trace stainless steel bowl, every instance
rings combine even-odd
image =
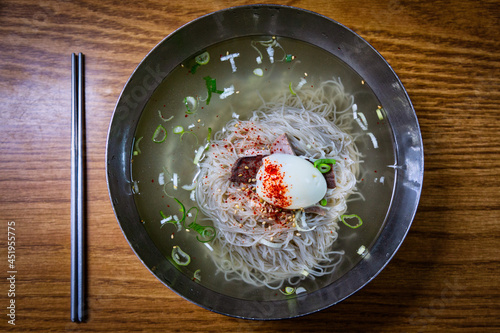
[[[193,21],[169,35],[148,54],[136,69],[125,86],[117,103],[109,128],[106,159],[108,188],[116,217],[129,244],[146,267],[162,282],[177,294],[202,307],[226,315],[251,319],[280,319],[306,315],[334,305],[359,290],[376,276],[392,258],[405,238],[415,214],[421,192],[423,177],[423,146],[417,118],[405,89],[392,69],[379,53],[357,34],[331,19],[309,11],[285,6],[265,5],[255,5],[230,8],[207,15]],[[131,155],[135,131],[144,108],[154,91],[168,74],[185,59],[214,44],[238,37],[256,35],[273,35],[291,38],[309,43],[325,50],[346,63],[367,82],[384,107],[393,134],[394,152],[397,163],[392,199],[384,224],[368,255],[345,274],[330,284],[316,291],[288,299],[257,301],[234,297],[215,292],[193,281],[168,262],[152,241],[141,223],[131,188]]]

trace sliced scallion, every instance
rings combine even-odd
[[[184,133],[184,128],[181,126],[175,126],[173,130],[173,133],[176,134],[180,134]]]
[[[198,100],[191,96],[186,96],[183,101],[185,105],[187,112],[186,110],[186,114],[194,114],[198,106]]]
[[[384,114],[383,116],[384,109],[382,108],[377,108],[376,110],[377,116],[379,120],[383,120],[384,118]]]
[[[202,158],[204,152],[207,147],[208,149],[208,144],[206,147],[202,146],[200,146],[198,150],[196,152],[193,162],[194,164],[198,164],[199,162]]]
[[[143,136],[142,136],[136,140],[134,145],[135,149],[135,151],[133,153],[134,156],[141,154],[141,150],[139,146],[140,141],[143,139]]]
[[[335,159],[319,159],[314,162],[314,167],[315,167],[322,173],[326,173],[330,171],[331,169],[331,165],[336,163]]]
[[[190,263],[191,259],[189,255],[183,251],[182,250],[179,246],[174,246],[172,250],[172,258],[176,264],[180,265],[181,266],[186,266]]]
[[[189,131],[185,131],[183,127],[184,126],[175,126],[172,133],[180,135],[180,139],[182,140],[182,138],[184,135],[185,134],[189,134],[193,135],[196,139],[196,143],[198,143],[198,137],[193,133]]]
[[[205,146],[205,150],[208,150],[211,140],[211,136],[212,130],[209,126],[208,131],[207,138],[207,142]]]
[[[207,76],[202,79],[204,79],[206,83],[206,87],[208,92],[208,96],[206,102],[207,105],[209,105],[211,99],[212,93],[216,93],[221,94],[225,91],[217,90],[216,85],[216,79],[211,78],[210,76]]]
[[[179,221],[180,223],[184,223],[187,213],[186,212],[185,206],[176,198],[173,199],[180,205],[180,207],[179,211],[182,212],[183,216],[182,217]]]
[[[173,199],[180,205],[180,209],[179,209],[182,213],[182,217],[179,221],[185,229],[191,229],[199,233],[202,238],[198,236],[196,237],[199,242],[205,243],[210,241],[214,239],[216,235],[216,229],[212,226],[203,226],[196,223],[197,217],[199,211],[197,207],[192,207],[186,211],[185,206],[176,198]],[[185,222],[186,218],[193,208],[196,212],[195,216],[193,221],[186,227]]]
[[[195,57],[195,60],[197,64],[202,65],[207,65],[210,60],[210,54],[207,52],[203,52],[203,53]]]
[[[165,128],[160,123],[154,132],[152,137],[152,141],[156,143],[161,143],[165,141],[167,137],[167,132]]]
[[[289,85],[289,89],[292,95],[295,96],[296,96],[296,94],[293,89],[292,86],[292,82],[290,82]]]
[[[197,237],[196,237],[199,242],[205,243],[211,241],[215,238],[216,234],[216,229],[212,226],[203,226],[196,223],[197,218],[198,214],[199,211],[197,207],[191,207],[188,211],[189,214],[191,210],[194,209],[196,210],[194,221],[189,224],[188,228],[193,230],[200,234],[202,238],[201,240],[198,235]]]
[[[345,214],[340,217],[343,223],[347,226],[351,228],[355,229],[361,226],[363,223],[362,219],[357,215],[355,214],[351,214],[347,215]],[[356,225],[352,225],[347,222],[346,223],[346,219],[357,219],[358,223]]]
[[[296,292],[295,292],[297,295],[301,293],[303,293],[307,291],[304,287],[298,287],[297,289],[296,287]]]
[[[263,70],[260,68],[256,68],[253,70],[253,74],[257,76],[262,77],[263,75]]]
[[[288,296],[288,295],[292,295],[295,291],[295,288],[288,286],[284,288],[284,290],[279,289],[281,293]]]
[[[194,279],[198,281],[201,281],[201,271],[202,270],[198,269],[194,272],[193,277]]]
[[[173,114],[171,117],[170,117],[166,119],[162,114],[160,110],[158,110],[159,117],[165,122],[167,122],[174,118]]]
[[[211,140],[212,127],[211,129],[209,126],[208,131],[207,140],[208,144]]]

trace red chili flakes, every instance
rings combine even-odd
[[[263,191],[266,196],[273,199],[275,205],[279,207],[286,207],[290,206],[291,202],[291,198],[285,194],[288,192],[288,187],[283,181],[284,174],[281,170],[281,165],[266,161],[265,160],[264,169],[265,173],[264,173],[262,181]]]
[[[152,179],[151,182],[154,183],[154,179]]]
[[[186,114],[185,117],[188,117],[188,114]]]

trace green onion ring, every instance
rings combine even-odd
[[[156,143],[161,143],[165,141],[167,137],[167,132],[165,128],[165,127],[160,124],[159,124],[154,133],[152,137],[152,141]],[[157,137],[162,131],[163,133],[163,137],[160,139],[157,138]]]
[[[333,159],[319,159],[314,162],[314,167],[318,169],[321,173],[326,173],[330,171],[331,169],[331,165],[329,164],[335,164],[337,160]]]
[[[330,171],[331,170],[331,166],[327,164],[322,163],[317,166],[317,169],[322,173],[326,173]]]
[[[180,247],[178,246],[174,246],[172,250],[172,258],[176,264],[180,265],[181,266],[186,266],[190,263],[191,259],[189,255],[186,252],[182,251]]]
[[[355,229],[361,226],[363,223],[362,219],[357,215],[355,214],[352,214],[348,215],[343,215],[340,217],[343,223],[347,226],[353,229]],[[358,219],[358,222],[355,226],[351,225],[345,221],[346,217],[347,219],[354,218]]]

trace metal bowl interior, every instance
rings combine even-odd
[[[421,192],[423,177],[423,147],[417,118],[405,89],[392,69],[379,53],[357,34],[333,20],[315,13],[291,7],[281,6],[255,5],[230,8],[207,15],[189,23],[168,36],[149,53],[133,73],[122,92],[113,115],[109,129],[106,154],[108,188],[115,215],[129,244],[146,267],[162,282],[179,295],[200,306],[215,312],[236,317],[252,319],[280,319],[300,316],[312,313],[336,304],[359,290],[376,276],[392,258],[405,238],[416,212]],[[332,283],[316,291],[288,299],[267,301],[241,299],[219,293],[194,282],[175,268],[151,242],[149,235],[141,224],[130,183],[131,177],[131,155],[135,131],[144,108],[155,90],[169,73],[183,61],[201,50],[217,43],[235,38],[256,35],[273,35],[287,37],[306,42],[319,47],[337,57],[349,66],[367,82],[384,107],[392,131],[396,164],[392,201],[383,226],[369,253],[350,270]]]

